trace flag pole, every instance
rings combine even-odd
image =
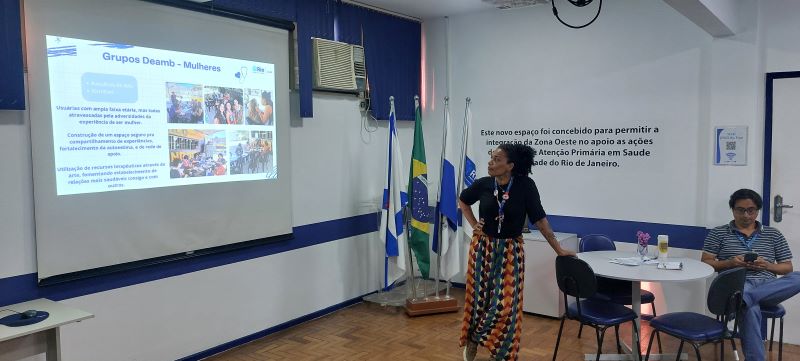
[[[416,125],[417,119],[416,114],[418,110],[421,114],[420,101],[420,97],[417,95],[414,96],[415,114],[415,129],[414,136],[416,139]],[[423,289],[423,294],[425,299],[427,299],[429,294],[428,291],[427,282],[421,281]],[[420,176],[416,177],[425,182],[425,187],[426,193],[428,188],[428,183],[427,178]],[[407,240],[409,243],[409,250],[411,250],[411,239],[407,235]],[[413,194],[408,194],[409,200],[408,204],[411,205],[411,199],[413,196]],[[430,277],[430,264],[428,264],[428,277]],[[413,217],[413,213],[410,213],[409,220]],[[419,119],[420,125],[421,128],[421,115]],[[427,177],[427,164],[426,166],[426,177]],[[430,206],[427,203],[425,206],[426,207]],[[415,143],[412,147],[416,147]],[[416,288],[415,290],[415,298],[416,296]],[[410,227],[409,230],[409,236],[410,234]],[[410,161],[413,163],[413,159]],[[427,261],[430,263],[430,260]],[[429,252],[428,250],[425,251]],[[422,277],[422,271],[421,274]]]
[[[404,230],[408,247],[408,257],[406,261],[407,272],[406,273],[406,279],[407,289],[410,291],[412,299],[416,299],[417,293],[416,285],[414,281],[413,260],[413,252],[410,246],[410,222],[411,214],[410,210],[411,206],[411,202],[409,200],[403,208]],[[390,95],[390,109],[394,109],[394,97]]]
[[[436,298],[439,298],[439,290],[438,285],[441,278],[441,259],[443,238],[442,240],[442,228],[445,224],[444,216],[439,211],[437,215],[439,218],[439,226],[433,231],[437,232],[438,238],[437,264],[436,283]],[[440,157],[440,172],[439,174],[440,182],[438,183],[436,205],[438,210],[440,206],[442,189],[441,178],[444,171],[445,154],[445,148],[448,129],[446,121],[443,122],[442,143],[442,149]],[[444,96],[444,111],[445,120],[449,111],[449,96]],[[449,286],[449,281],[447,282]]]
[[[437,266],[435,282],[435,297],[431,298],[426,297],[421,300],[409,300],[406,304],[406,313],[410,316],[414,316],[459,311],[458,301],[451,297],[440,297],[439,284],[441,277],[441,258],[443,240],[442,237],[442,228],[446,223],[442,214],[436,214],[440,220],[440,226],[436,228],[434,221],[434,230],[438,236]],[[443,127],[442,150],[440,161],[440,181],[438,184],[436,204],[438,213],[439,205],[440,207],[442,187],[441,180],[441,175],[444,168],[445,152],[445,142],[447,138],[447,122],[445,121]],[[449,97],[444,97],[445,111],[445,120],[449,111]]]
[[[389,142],[388,148],[389,152],[389,157],[387,158],[389,162],[387,176],[388,177],[387,182],[388,185],[387,190],[387,210],[387,232],[389,232],[388,228],[389,226],[389,217],[394,217],[388,206],[391,202],[392,193],[392,188],[399,186],[392,182],[392,169],[393,145],[392,143],[393,137],[391,124],[390,123],[388,140]],[[384,249],[385,265],[384,270],[385,268],[384,278],[385,288],[389,288],[388,281],[388,261],[389,257],[386,253],[386,248]],[[394,110],[394,96],[389,96],[390,106],[390,117]],[[399,238],[401,234],[397,234],[397,238]]]
[[[388,132],[388,147],[387,166],[388,170],[387,175],[387,180],[386,201],[385,205],[387,209],[386,216],[387,234],[389,231],[390,217],[392,216],[390,208],[388,207],[392,193],[391,190],[392,186],[391,177],[391,173],[392,141],[392,130],[390,125]],[[386,241],[384,244],[384,283],[383,292],[388,289],[388,257],[386,249]],[[393,103],[393,96],[390,96],[390,108]],[[388,240],[388,234],[383,236]]]
[[[407,245],[402,243],[405,211],[403,204],[405,191],[400,192],[403,182],[401,178],[402,172],[400,165],[402,158],[397,140],[397,136],[394,97],[390,97],[389,127],[387,149],[387,176],[381,210],[387,212],[384,219],[381,214],[381,228],[378,233],[384,242],[384,278],[377,294],[364,296],[365,301],[378,303],[382,305],[401,306],[406,297],[406,289],[397,288],[394,292],[389,292],[389,288],[394,288],[395,281],[407,274],[408,260],[395,259],[395,257],[405,258],[402,247]],[[393,271],[390,285],[389,270]],[[394,271],[402,271],[402,274],[395,274]]]
[[[466,101],[465,113],[463,125],[461,148],[461,154],[459,162],[459,169],[457,173],[457,194],[459,194],[463,191],[464,183],[465,160],[466,156],[467,142],[469,138],[468,135],[469,128],[467,123],[470,109],[471,98],[467,96]],[[449,297],[450,291],[450,285],[448,282],[446,289],[446,296]],[[459,234],[458,233],[455,240],[459,240]],[[463,229],[458,229],[457,232],[463,232]],[[463,223],[463,216],[462,221]]]

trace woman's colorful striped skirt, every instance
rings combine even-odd
[[[495,360],[517,360],[519,349],[523,311],[524,255],[522,236],[512,239],[494,239],[485,235],[476,233],[471,240],[468,259],[464,315],[460,340],[460,346],[465,346],[468,340],[488,348]]]

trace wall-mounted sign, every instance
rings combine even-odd
[[[714,165],[732,165],[741,166],[747,164],[747,126],[732,126],[728,127],[715,127],[715,142]]]

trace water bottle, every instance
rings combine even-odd
[[[668,235],[658,235],[657,240],[658,238],[658,248],[659,256],[658,254],[659,262],[661,264],[665,263],[667,258],[668,258]]]

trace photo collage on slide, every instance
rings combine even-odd
[[[266,174],[267,178],[275,178],[275,172],[273,140],[275,125],[273,110],[274,98],[273,92],[257,89],[248,89],[181,83],[167,82],[165,99],[167,122],[174,125],[168,130],[169,150],[170,178],[182,178],[247,174]]]

